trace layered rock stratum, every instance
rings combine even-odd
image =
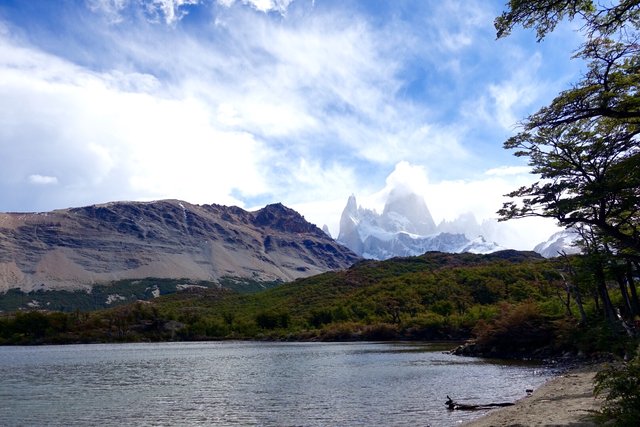
[[[118,202],[39,213],[0,213],[0,293],[16,287],[25,292],[42,289],[89,289],[94,285],[118,280],[154,277],[216,281],[225,277],[239,277],[262,281],[287,281],[328,271],[346,268],[359,259],[358,255],[338,243],[295,211],[280,204],[273,204],[252,213],[239,208],[216,205],[195,205],[174,199],[152,202]]]

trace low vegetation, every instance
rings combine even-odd
[[[595,391],[597,395],[605,395],[605,404],[598,417],[599,420],[605,423],[611,420],[616,420],[615,426],[626,426],[630,427],[637,426],[640,419],[640,358],[637,357],[628,362],[620,365],[612,365],[597,374],[596,379],[596,387]]]
[[[184,340],[255,339],[284,340],[460,340],[475,337],[474,354],[502,357],[545,357],[568,351],[588,353],[610,348],[622,355],[630,348],[623,330],[609,326],[602,315],[597,293],[589,292],[593,284],[584,278],[571,285],[580,287],[584,295],[580,311],[572,297],[575,291],[567,282],[567,264],[578,265],[582,258],[544,260],[530,253],[506,251],[488,255],[429,253],[419,257],[399,258],[386,261],[364,261],[345,271],[327,273],[253,293],[243,293],[223,288],[194,286],[147,301],[139,301],[116,307],[94,311],[53,312],[41,310],[22,311],[0,317],[0,343],[8,344]],[[586,323],[581,320],[581,310],[587,314]],[[611,299],[620,300],[619,295],[612,291]],[[146,286],[155,286],[150,278]]]
[[[120,280],[107,284],[101,284],[87,287],[87,289],[69,290],[58,290],[40,289],[28,292],[24,292],[17,288],[11,289],[0,297],[0,312],[8,312],[35,309],[66,312],[95,310],[114,307],[139,301],[151,300],[161,295],[172,294],[188,288],[217,289],[221,287],[241,293],[248,293],[260,291],[278,285],[282,281],[261,281],[245,278],[228,276],[216,281],[210,281],[183,279],[161,279],[153,278]]]

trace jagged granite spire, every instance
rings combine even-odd
[[[363,248],[363,242],[358,231],[358,225],[360,222],[360,217],[355,195],[352,194],[349,198],[346,206],[341,215],[339,235],[337,240],[358,254],[362,254]]]

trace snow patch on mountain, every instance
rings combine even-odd
[[[558,257],[561,254],[577,254],[581,252],[581,249],[576,244],[579,239],[580,241],[580,236],[578,232],[572,229],[568,229],[555,233],[546,240],[547,241],[542,242],[534,247],[534,251],[546,258]]]

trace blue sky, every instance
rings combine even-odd
[[[41,211],[119,200],[181,199],[193,203],[218,203],[251,209],[279,201],[296,209],[319,226],[327,223],[335,236],[340,213],[351,193],[367,206],[380,209],[385,195],[394,185],[408,185],[423,195],[437,222],[472,210],[479,220],[492,217],[501,204],[501,195],[536,178],[527,173],[526,164],[502,148],[502,142],[516,131],[517,122],[547,103],[560,91],[579,79],[581,64],[569,57],[580,41],[577,24],[565,24],[539,44],[531,31],[519,30],[507,39],[496,40],[492,21],[502,10],[504,1],[243,0],[1,0],[0,5],[0,211]],[[546,228],[530,239],[542,240],[550,228]]]

